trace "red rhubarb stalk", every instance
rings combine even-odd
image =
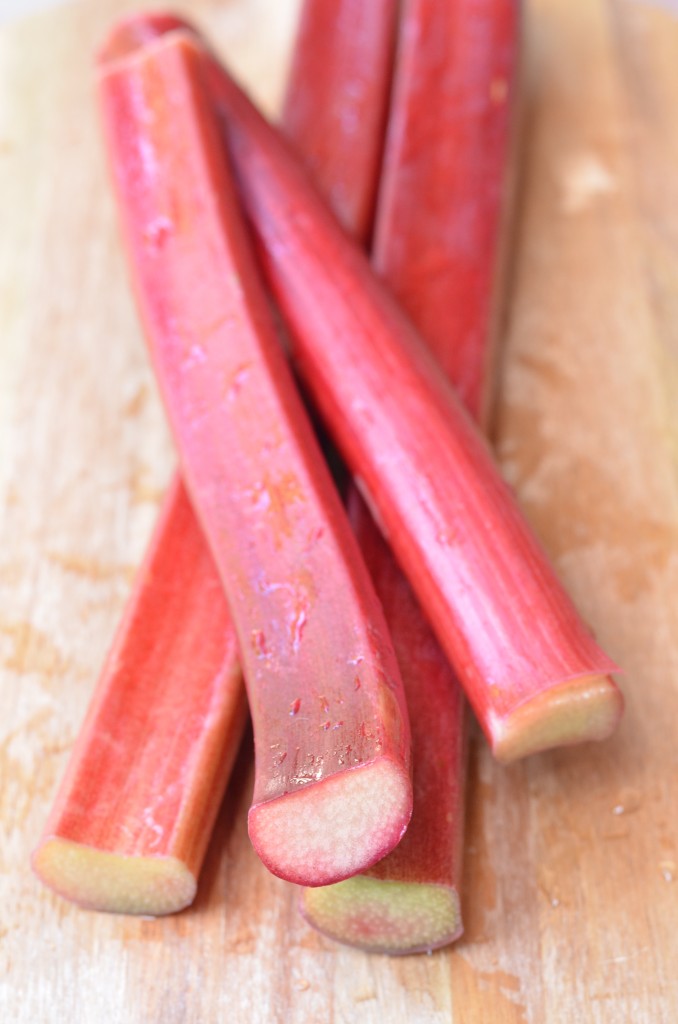
[[[510,186],[508,158],[515,130],[511,112],[515,103],[517,42],[520,19],[520,0],[404,0],[397,73],[389,123],[386,161],[380,188],[372,261],[428,344],[472,416],[481,423],[487,422],[497,321],[502,304],[492,299],[501,288],[506,195]]]
[[[303,5],[282,118],[282,129],[292,141],[315,182],[319,185],[338,219],[356,239],[366,244],[371,232],[382,151],[390,85],[398,0],[314,0]]]
[[[356,489],[349,498],[353,524],[386,615],[404,682],[411,724],[414,798],[412,820],[400,844],[385,858],[364,873],[330,886],[302,890],[300,908],[309,923],[331,938],[373,952],[404,954],[426,951],[451,943],[462,934],[460,891],[463,851],[467,738],[467,710],[463,692],[431,630],[410,587],[378,531]]]
[[[508,156],[514,98],[518,27],[517,8],[513,0],[409,0],[402,11],[396,76],[382,177],[372,260],[429,345],[476,419],[487,411],[493,349],[492,337],[502,221],[508,204]],[[414,810],[408,831],[396,849],[366,873],[332,886],[303,890],[301,905],[308,922],[331,937],[375,952],[410,953],[449,943],[462,932],[460,897],[463,852],[466,715],[461,690],[426,624],[410,588],[379,540],[369,538],[376,530],[356,495],[358,538],[385,610],[405,685],[412,730]]]
[[[622,697],[608,674],[616,669],[585,627],[495,466],[487,446],[420,339],[360,251],[342,231],[311,184],[295,156],[216,61],[205,56],[210,88],[222,114],[224,131],[267,278],[290,329],[292,350],[298,370],[397,556],[462,683],[496,756],[505,762],[554,746],[607,737],[615,729],[622,710]]]
[[[177,479],[168,492],[156,530],[73,752],[41,841],[33,856],[33,867],[41,879],[61,895],[91,909],[157,915],[178,911],[192,901],[207,843],[246,720],[246,702],[237,655],[237,645],[220,582],[182,486]]]
[[[273,872],[301,884],[324,884],[360,871],[387,853],[399,840],[410,816],[409,733],[400,678],[381,609],[296,391],[260,283],[203,76],[206,67],[200,49],[187,33],[174,33],[101,67],[100,89],[107,139],[133,277],[149,347],[181,459],[183,475],[226,591],[237,633],[254,726],[256,755],[255,788],[248,828],[257,852]]]

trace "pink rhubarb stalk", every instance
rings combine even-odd
[[[387,152],[380,191],[372,261],[426,341],[474,419],[485,425],[491,400],[495,339],[501,304],[493,299],[501,291],[507,202],[513,170],[508,157],[514,142],[520,0],[404,0],[396,80],[388,130]]]
[[[194,514],[179,480],[168,491],[155,534],[69,761],[69,765],[32,863],[39,877],[61,895],[91,909],[154,915],[174,912],[191,903],[210,833],[246,721],[246,702],[237,655],[236,639],[220,584],[201,533],[194,528]]]
[[[369,951],[400,955],[434,949],[454,941],[462,932],[460,889],[462,876],[467,742],[466,736],[467,710],[463,693],[410,588],[357,492],[353,491],[350,498],[353,524],[386,615],[404,681],[412,731],[414,804],[411,822],[400,844],[386,857],[367,871],[334,885],[301,891],[300,909],[309,923],[331,938]]]
[[[494,324],[499,303],[491,299],[497,288],[502,223],[508,204],[508,170],[518,46],[517,4],[512,0],[409,0],[402,10],[397,70],[379,198],[378,215],[372,260],[429,345],[476,419],[486,418],[492,366]],[[447,944],[462,933],[460,894],[462,867],[465,794],[466,713],[462,693],[425,621],[409,587],[378,537],[362,503],[355,496],[358,536],[391,629],[406,690],[412,733],[414,808],[408,832],[395,850],[367,872],[332,886],[303,890],[301,904],[306,920],[330,937],[375,952],[410,953]],[[466,45],[472,36],[478,45]]]
[[[616,667],[598,646],[581,620],[493,462],[488,448],[421,340],[359,250],[342,231],[310,183],[294,154],[215,60],[204,56],[210,89],[221,114],[242,197],[258,242],[262,266],[289,328],[296,365],[339,448],[373,510],[457,674],[497,758],[507,762],[550,747],[607,737],[617,725],[622,709],[621,694],[608,674]]]
[[[292,141],[314,180],[318,184],[338,219],[356,239],[366,244],[370,237],[381,160],[391,78],[398,0],[313,0],[303,5],[282,118],[282,129]]]
[[[194,39],[186,33],[174,33],[101,66],[100,91],[108,144],[133,277],[151,354],[181,459],[183,476],[224,585],[236,629],[254,726],[256,755],[255,788],[248,828],[257,852],[272,871],[293,881],[313,886],[346,877],[376,861],[396,845],[410,817],[409,735],[401,683],[381,610],[296,391],[256,271],[204,79],[205,63]]]

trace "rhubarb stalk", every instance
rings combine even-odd
[[[203,53],[188,33],[173,33],[101,66],[100,89],[108,145],[135,287],[150,350],[182,464],[182,473],[226,592],[236,628],[254,727],[256,755],[254,799],[248,820],[251,838],[264,863],[275,873],[304,885],[324,884],[350,875],[383,857],[399,840],[410,817],[409,734],[401,683],[383,615],[292,380],[259,279],[205,83]]]
[[[460,888],[462,874],[467,744],[466,736],[467,710],[462,691],[407,582],[378,531],[356,489],[349,498],[353,525],[384,609],[404,681],[411,723],[414,797],[412,818],[405,836],[391,854],[364,873],[331,886],[302,890],[300,908],[308,922],[331,938],[373,952],[401,955],[434,949],[454,941],[462,932]]]
[[[237,655],[237,644],[220,583],[182,485],[177,479],[166,496],[158,525],[72,754],[56,800],[32,862],[38,877],[61,895],[91,909],[154,915],[176,912],[192,902],[205,850],[246,720],[246,702]]]
[[[281,123],[282,130],[288,136],[337,217],[353,237],[366,244],[371,233],[388,104],[398,2],[394,0],[324,0],[320,2],[307,0],[302,9]]]
[[[342,231],[310,183],[297,158],[217,62],[205,56],[210,90],[222,114],[225,135],[268,281],[288,326],[296,366],[416,593],[465,690],[496,757],[507,762],[550,747],[607,737],[616,727],[622,708],[621,694],[608,674],[617,669],[585,627],[496,467],[487,446],[410,323],[372,271],[365,256]]]
[[[381,182],[372,261],[422,335],[476,422],[487,424],[491,399],[497,325],[502,303],[494,299],[501,289],[508,203],[514,169],[508,160],[517,129],[514,117],[521,0],[404,0],[398,54],[398,68],[389,122],[386,158]]]
[[[416,326],[477,420],[487,418],[496,319],[500,241],[508,203],[508,172],[518,37],[517,7],[513,0],[409,0],[402,10],[396,74],[381,181],[372,261]],[[330,937],[375,952],[410,953],[447,944],[462,933],[460,897],[463,845],[467,718],[461,690],[422,615],[409,586],[391,558],[356,496],[357,533],[392,633],[406,691],[412,731],[414,809],[409,829],[396,850],[366,873],[328,887],[303,890],[300,906],[308,922]],[[465,45],[472,35],[478,45]]]

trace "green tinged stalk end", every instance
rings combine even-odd
[[[332,939],[370,952],[400,955],[429,951],[451,943],[463,933],[458,893],[449,887],[422,883],[387,881],[360,875],[330,886],[303,890],[300,900],[300,910],[310,925]]]
[[[623,697],[610,676],[599,675],[576,678],[544,691],[531,700],[521,705],[509,715],[497,721],[492,730],[491,744],[494,756],[502,763],[509,763],[535,753],[556,747],[566,746],[588,741],[606,739],[615,731],[623,711]]]
[[[196,879],[183,862],[174,857],[126,856],[101,850],[59,837],[51,837],[44,840],[32,856],[33,869],[42,882],[61,896],[87,909],[136,915],[160,916],[177,912],[191,904],[196,894]]]

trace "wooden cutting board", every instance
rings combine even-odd
[[[265,871],[247,845],[245,819],[250,781],[247,759],[242,758],[212,842],[196,905],[175,918],[154,921],[98,915],[75,909],[40,887],[27,866],[171,473],[172,452],[128,292],[104,170],[92,95],[91,52],[110,18],[133,5],[113,0],[83,1],[0,29],[0,663],[0,1019],[15,1024],[154,1024],[382,1022],[675,1024],[678,1007],[678,1],[669,0],[533,0],[526,6],[526,115],[521,194],[496,437],[500,462],[586,618],[620,666],[628,710],[618,735],[604,744],[545,754],[505,770],[494,765],[480,737],[472,742],[464,906],[466,936],[448,951],[397,960],[345,950],[316,935],[296,915],[294,890]],[[189,8],[271,114],[280,98],[298,7],[298,0],[200,0]]]

